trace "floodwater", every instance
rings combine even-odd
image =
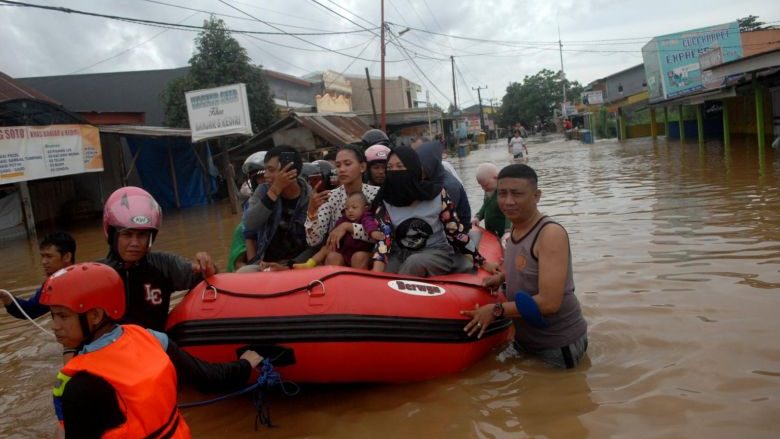
[[[780,429],[780,318],[780,157],[771,150],[760,160],[756,145],[733,145],[729,153],[716,143],[704,146],[637,140],[622,144],[605,140],[589,145],[559,140],[530,146],[530,164],[540,173],[541,211],[555,216],[570,232],[577,292],[590,328],[589,358],[575,371],[550,370],[534,360],[498,351],[464,372],[429,382],[398,385],[361,385],[306,388],[298,396],[268,395],[274,428],[254,432],[254,410],[249,400],[239,399],[183,412],[196,437],[267,438],[312,437],[594,438],[734,438],[776,438]],[[0,437],[33,438],[50,436],[54,425],[49,393],[58,366],[60,347],[27,322],[14,320],[1,313],[0,326]],[[190,255],[207,248],[224,268],[232,228],[238,220],[225,206],[215,206],[167,214],[156,248]],[[30,291],[43,279],[34,246],[21,242],[3,245],[0,287],[20,293]],[[475,151],[465,160],[452,159],[464,179],[475,211],[482,199],[473,172],[482,160],[503,164],[509,159],[505,146]],[[97,221],[73,230],[78,240],[80,261],[102,257],[106,247]],[[204,399],[194,391],[184,391],[181,400]]]

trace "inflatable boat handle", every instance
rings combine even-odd
[[[307,294],[311,297],[320,297],[325,295],[325,287],[324,282],[318,279],[316,279],[311,281],[308,285],[307,290]],[[317,285],[316,284],[320,285],[322,289],[321,293],[317,294],[314,294],[313,289],[313,285]]]
[[[201,298],[202,302],[212,302],[216,301],[218,296],[218,292],[216,287],[212,285],[210,285],[210,286],[203,290]],[[213,295],[207,296],[205,295],[209,291],[213,291]]]

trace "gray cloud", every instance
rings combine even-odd
[[[649,37],[726,22],[754,13],[764,21],[780,20],[780,4],[760,0],[693,2],[668,1],[562,0],[557,2],[500,0],[479,1],[447,0],[385,0],[386,20],[397,24],[396,32],[406,26],[447,34],[494,40],[533,42],[520,47],[447,38],[413,30],[401,36],[401,41],[408,50],[444,59],[453,54],[466,83],[458,79],[459,104],[468,105],[476,103],[471,87],[488,85],[482,98],[501,98],[507,85],[544,68],[559,70],[560,60],[556,45],[539,46],[539,42],[557,42],[559,25],[564,45],[564,64],[568,79],[586,83],[641,62],[640,48]],[[0,5],[0,71],[16,77],[68,74],[93,65],[83,73],[181,67],[190,59],[196,33],[55,12]],[[263,40],[309,50],[285,48],[245,36],[236,36],[257,65],[295,75],[326,69],[362,74],[365,67],[378,76],[380,63],[354,60],[325,51],[288,36],[257,36]],[[356,25],[307,0],[264,2],[227,0],[231,4],[262,20],[303,27],[333,30],[356,29]],[[83,0],[28,0],[33,3],[167,22],[197,25],[207,18],[205,14],[139,0],[108,0],[99,2]],[[450,62],[414,58],[434,87],[407,61],[387,64],[388,76],[406,76],[431,91],[432,100],[446,107],[452,97]],[[346,48],[345,53],[378,60],[379,42],[372,35],[365,33],[333,36],[308,36],[303,38],[329,48]],[[214,0],[163,0],[167,3],[234,16],[222,18],[234,29],[273,31],[269,28]],[[380,22],[378,0],[317,1],[344,15],[354,10],[353,20],[363,26]],[[628,45],[619,40],[597,45],[585,41],[648,37]],[[386,51],[388,60],[401,60],[405,58],[392,43]],[[490,53],[494,56],[463,56],[469,53]],[[304,30],[284,27],[291,32]]]

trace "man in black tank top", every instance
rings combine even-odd
[[[505,250],[503,271],[485,279],[484,285],[494,290],[506,281],[508,302],[482,306],[474,310],[465,310],[462,314],[473,318],[464,329],[469,335],[482,336],[490,323],[496,318],[505,316],[512,318],[515,325],[515,346],[519,351],[537,356],[546,363],[563,368],[573,368],[581,361],[587,348],[587,324],[582,315],[580,305],[575,295],[568,235],[562,226],[540,213],[537,206],[542,192],[537,188],[538,178],[534,170],[525,164],[514,164],[503,168],[499,174],[497,194],[499,208],[512,223],[512,233]]]

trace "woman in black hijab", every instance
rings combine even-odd
[[[407,275],[424,276],[447,274],[455,269],[455,248],[464,249],[469,240],[446,192],[440,185],[422,179],[422,169],[419,158],[414,150],[409,147],[399,147],[394,149],[388,158],[386,177],[381,192],[377,197],[378,205],[375,216],[385,236],[384,240],[378,243],[374,256],[374,271],[384,271]],[[477,253],[473,253],[475,263],[482,265],[483,258]]]

